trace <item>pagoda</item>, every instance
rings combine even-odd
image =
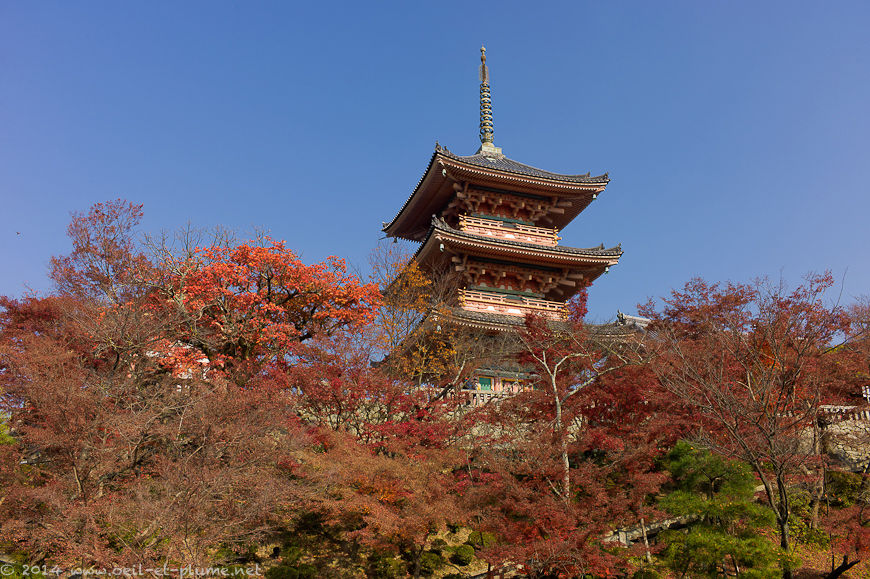
[[[526,313],[533,313],[557,320],[567,317],[566,301],[618,262],[622,252],[620,247],[573,248],[560,245],[559,232],[604,191],[609,181],[608,175],[568,175],[549,172],[509,159],[495,143],[486,50],[482,46],[480,72],[480,149],[471,156],[460,156],[437,144],[425,173],[397,215],[382,228],[387,236],[421,243],[414,257],[423,271],[432,274],[449,270],[457,275],[460,283],[446,303],[452,322],[490,332],[513,331],[523,325]],[[478,377],[480,389],[501,390],[501,379],[495,375]]]

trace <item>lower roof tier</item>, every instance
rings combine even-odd
[[[619,246],[607,249],[602,246],[591,248],[576,248],[560,246],[551,246],[492,237],[455,229],[439,219],[433,218],[429,232],[415,255],[415,259],[424,270],[434,271],[445,268],[452,268],[467,275],[475,273],[471,265],[475,265],[479,273],[481,263],[490,263],[494,271],[509,272],[537,277],[545,275],[553,278],[581,280],[587,285],[618,262],[623,252]],[[571,292],[557,291],[559,299],[567,299],[584,285],[563,280],[562,286],[576,286]],[[549,294],[551,288],[536,291]],[[472,283],[481,283],[468,279]]]
[[[503,314],[495,312],[487,312],[466,310],[460,307],[455,307],[441,311],[427,320],[431,322],[450,323],[486,332],[514,332],[522,330],[525,326],[525,318],[521,316]],[[592,334],[606,338],[619,340],[644,333],[644,326],[632,323],[627,323],[623,320],[618,319],[614,322],[602,324],[585,324],[585,329]],[[559,327],[570,328],[570,323],[562,320],[551,319],[549,323]]]

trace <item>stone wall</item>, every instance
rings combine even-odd
[[[822,433],[822,441],[823,447],[827,453],[842,462],[845,467],[853,471],[863,471],[870,462],[870,411],[861,411],[845,413],[825,426]]]

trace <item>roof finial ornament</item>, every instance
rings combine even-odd
[[[486,63],[486,47],[481,45],[480,86],[480,138],[482,145],[481,149],[494,148],[493,143],[493,124],[490,89],[489,82],[489,72]]]

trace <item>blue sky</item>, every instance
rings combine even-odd
[[[381,221],[390,221],[422,174],[437,140],[459,155],[477,150],[479,46],[486,43],[491,75],[496,142],[510,158],[557,173],[609,172],[612,180],[606,192],[562,232],[563,244],[581,247],[623,243],[623,262],[597,281],[590,294],[590,316],[601,321],[700,275],[711,280],[747,281],[762,274],[796,283],[806,272],[830,269],[843,284],[844,301],[870,292],[870,189],[870,5],[866,2],[567,2],[563,3],[365,2],[330,3],[250,2],[0,2],[0,294],[20,295],[27,287],[47,291],[47,259],[70,250],[64,233],[71,213],[119,196],[145,205],[144,231],[223,225],[244,233],[262,226],[312,262],[337,254],[364,271],[368,254],[379,240]]]

